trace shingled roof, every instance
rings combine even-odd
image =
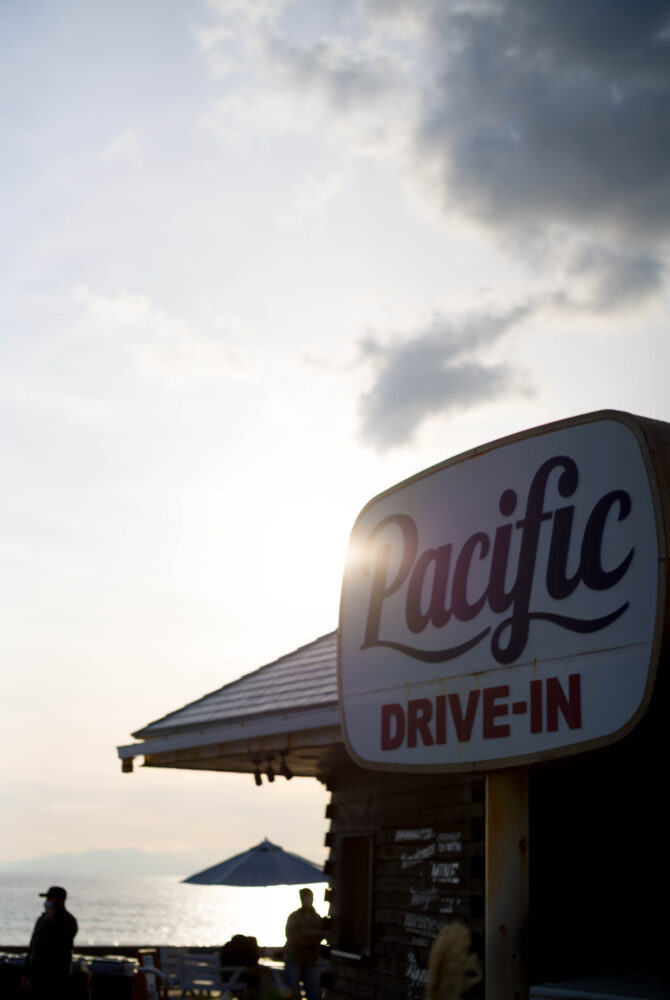
[[[282,764],[296,774],[322,776],[343,751],[337,689],[337,634],[335,630],[185,706],[135,731],[132,736],[141,742],[116,748],[126,770],[132,770],[132,760],[142,755],[147,766],[257,772],[274,764]]]
[[[337,632],[333,631],[294,651],[145,726],[132,734],[134,738],[142,739],[181,732],[187,729],[230,721],[236,722],[265,715],[290,712],[302,708],[315,709],[337,704],[337,675],[336,670]]]

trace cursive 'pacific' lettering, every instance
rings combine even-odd
[[[575,461],[560,454],[545,461],[536,472],[530,486],[523,516],[513,524],[510,520],[497,527],[492,541],[488,533],[479,530],[467,538],[456,555],[452,542],[419,553],[418,527],[411,516],[399,513],[383,518],[370,532],[362,565],[363,573],[371,577],[370,596],[362,649],[378,646],[393,648],[423,662],[443,662],[458,657],[478,644],[491,632],[491,626],[476,630],[467,641],[434,651],[380,637],[383,603],[405,585],[405,621],[410,632],[420,634],[429,624],[442,630],[452,618],[462,622],[475,621],[486,604],[497,615],[508,613],[491,634],[491,652],[498,662],[506,665],[518,659],[526,648],[531,620],[543,620],[577,633],[592,633],[607,627],[626,611],[628,602],[599,618],[581,619],[546,611],[531,611],[530,606],[542,523],[553,520],[545,582],[548,595],[556,601],[570,596],[581,582],[592,591],[607,591],[624,577],[633,559],[633,547],[618,565],[609,569],[603,566],[603,537],[609,517],[624,521],[631,512],[631,496],[624,490],[613,490],[598,500],[588,518],[582,538],[579,565],[570,577],[566,566],[573,525],[575,505],[568,504],[553,511],[545,511],[545,495],[550,475],[558,471],[557,491],[564,500],[574,496],[580,476]],[[488,583],[481,593],[473,595],[468,583],[474,561],[482,563],[490,557]],[[513,529],[521,532],[515,580],[505,589]],[[518,501],[516,492],[508,487],[499,497],[499,511],[507,520],[515,513]],[[401,541],[401,558],[394,574],[389,572],[392,549],[389,535]],[[424,601],[426,580],[432,580],[427,606]],[[451,579],[451,604],[447,599]]]

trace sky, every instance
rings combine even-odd
[[[667,421],[670,187],[670,3],[648,0],[273,0],[5,0],[0,6],[1,285],[0,306],[1,632],[0,862],[62,852],[133,847],[158,851],[211,850],[212,862],[268,837],[317,861],[324,859],[326,791],[311,778],[255,787],[251,777],[146,768],[122,776],[115,749],[140,727],[336,627],[344,551],[356,514],[371,497],[416,472],[479,444],[550,421],[609,407]]]

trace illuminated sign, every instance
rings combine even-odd
[[[620,738],[640,720],[651,695],[665,608],[664,528],[654,463],[661,451],[667,455],[670,427],[609,410],[543,427],[480,448],[426,471],[373,499],[361,512],[352,530],[342,590],[339,638],[339,688],[345,741],[352,756],[366,766],[403,770],[486,769],[579,751]]]

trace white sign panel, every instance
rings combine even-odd
[[[655,484],[640,423],[628,415],[608,412],[552,425],[487,446],[428,471],[375,498],[361,512],[352,531],[341,597],[339,670],[340,700],[346,744],[354,759],[367,766],[403,770],[483,769],[573,752],[613,740],[632,727],[646,708],[651,687],[659,598],[659,554]]]

